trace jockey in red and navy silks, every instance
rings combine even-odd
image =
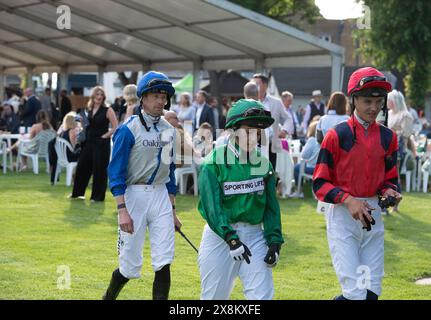
[[[319,200],[333,204],[341,203],[350,195],[357,197],[371,197],[384,194],[387,187],[398,191],[397,153],[398,148],[396,134],[390,129],[375,122],[369,125],[367,131],[353,115],[347,122],[342,122],[327,133],[328,137],[324,139],[314,173],[313,182],[313,190]],[[356,141],[354,136],[356,130]]]
[[[397,204],[401,199],[400,190],[398,185],[397,158],[397,136],[393,131],[376,121],[379,112],[387,113],[386,100],[391,87],[382,73],[371,67],[357,69],[349,78],[348,93],[351,98],[352,114],[350,119],[337,125],[325,135],[313,175],[313,191],[319,200],[333,204],[326,213],[327,235],[333,265],[342,288],[342,295],[335,298],[339,300],[376,300],[381,293],[381,284],[384,272],[384,229],[378,197],[396,199]]]

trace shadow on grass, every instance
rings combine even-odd
[[[428,251],[430,250],[431,236],[431,224],[426,222],[415,219],[410,215],[405,214],[400,211],[400,212],[386,216],[384,222],[386,231],[395,233],[396,237],[406,239],[404,240],[415,242],[418,247],[422,250]]]
[[[88,204],[83,200],[71,200],[67,199],[67,201],[70,201],[70,207],[64,210],[64,220],[69,223],[75,228],[84,228],[88,227],[92,224],[98,223],[100,219],[103,215],[105,210],[105,203],[103,202],[92,203]]]
[[[296,262],[300,257],[309,255],[316,251],[317,249],[311,246],[301,245],[301,242],[291,237],[286,234],[282,234],[285,242],[282,247],[280,255],[280,259],[281,263],[286,264],[292,264]]]

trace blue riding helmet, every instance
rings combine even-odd
[[[145,73],[138,83],[137,88],[137,95],[141,100],[143,93],[154,93],[163,92],[168,95],[168,100],[175,94],[175,90],[168,78],[165,74],[158,72],[152,71],[148,71],[150,72]]]

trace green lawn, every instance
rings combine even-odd
[[[100,299],[110,279],[111,273],[117,266],[116,244],[117,228],[115,205],[111,195],[107,194],[107,201],[103,204],[66,199],[72,188],[64,186],[64,173],[59,185],[51,186],[47,175],[42,171],[37,177],[30,172],[0,175],[0,223],[1,227],[0,266],[0,299]],[[306,200],[280,200],[282,219],[286,243],[282,248],[280,264],[274,269],[275,299],[330,299],[341,292],[331,264],[326,238],[324,217],[315,213],[315,201],[311,199],[309,188],[306,193]],[[431,276],[431,196],[417,193],[405,194],[399,213],[384,218],[386,227],[385,270],[382,299],[431,299],[431,286],[419,286],[414,284],[415,279],[425,275]],[[181,236],[176,235],[176,253],[172,271],[171,299],[199,299],[200,283],[196,254]],[[177,209],[183,224],[183,231],[195,245],[199,244],[204,223],[197,210],[197,198],[190,196],[179,196],[177,202]],[[145,247],[142,279],[130,281],[121,294],[119,299],[150,299],[153,279],[149,256],[148,240]],[[71,279],[70,289],[58,289],[57,280],[63,275],[57,272],[60,265],[70,267]],[[232,295],[232,299],[244,299],[239,281]]]

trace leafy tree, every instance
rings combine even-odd
[[[318,7],[315,5],[314,0],[229,0],[232,2],[239,5],[290,25],[292,25],[301,29],[300,22],[314,23],[316,18],[320,16]]]
[[[363,0],[364,4],[370,8],[371,16],[371,29],[358,30],[356,35],[360,41],[361,52],[367,57],[372,59],[374,64],[383,68],[394,69],[405,75],[404,81],[407,96],[412,104],[417,107],[424,108],[425,95],[430,86],[431,46],[431,0],[413,0],[409,1],[401,0]]]

